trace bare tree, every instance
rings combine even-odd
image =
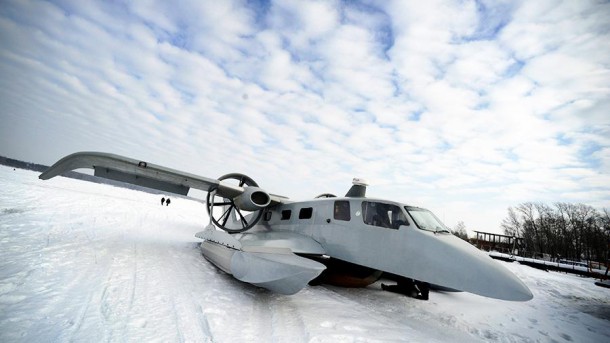
[[[571,249],[569,243],[571,240],[571,228],[569,224],[567,213],[569,204],[563,203],[556,203],[555,206],[557,210],[557,220],[559,228],[559,232],[560,238],[559,237],[560,250],[560,254],[564,257],[570,258],[569,254]]]
[[[521,204],[517,207],[517,211],[521,214],[522,218],[523,236],[525,243],[530,249],[533,249],[533,253],[536,255],[544,253],[544,247],[540,235],[540,231],[539,226],[537,223],[537,215],[534,203],[528,202]]]
[[[515,208],[508,207],[508,216],[503,220],[502,225],[505,234],[522,237],[529,255],[549,254],[555,258],[564,258],[578,260],[584,259],[588,260],[607,261],[610,257],[610,215],[605,208],[601,213],[591,206],[583,204],[555,203],[553,207],[540,203],[527,202],[519,205]]]
[[[510,236],[514,236],[521,237],[523,233],[521,232],[522,228],[521,222],[518,217],[513,208],[509,206],[508,211],[508,217],[504,219],[501,224],[505,235]]]
[[[603,213],[600,217],[600,222],[605,238],[604,251],[605,249],[605,261],[603,261],[606,265],[606,270],[605,274],[607,278],[610,267],[610,214],[608,209],[604,208]]]
[[[456,225],[452,231],[453,234],[462,239],[466,241],[468,241],[468,235],[466,229],[466,227],[463,221],[459,221]]]
[[[539,233],[540,247],[542,252],[549,254],[555,258],[557,254],[557,248],[555,230],[554,210],[550,207],[542,203],[535,203],[534,206],[538,215],[537,221],[539,229]]]

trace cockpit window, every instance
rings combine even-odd
[[[410,225],[404,213],[399,207],[395,205],[376,202],[362,201],[362,216],[365,224],[370,225],[394,229],[398,229],[402,225]]]
[[[440,220],[431,212],[425,209],[414,207],[406,206],[405,208],[413,220],[419,228],[424,230],[436,232],[450,232]]]

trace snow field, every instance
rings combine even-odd
[[[429,301],[425,302],[380,290],[380,281],[364,289],[349,289],[326,286],[307,287],[294,296],[278,295],[238,281],[216,268],[202,257],[194,234],[207,225],[207,214],[202,203],[172,196],[170,206],[160,206],[161,196],[109,186],[62,178],[40,181],[37,173],[0,166],[0,338],[0,342],[128,341],[201,342],[377,342],[398,341],[421,342],[462,342],[485,341],[512,342],[610,342],[610,290],[595,286],[594,280],[566,274],[541,271],[514,263],[503,263],[524,281],[534,294],[534,299],[525,303],[494,300],[466,293],[431,292]]]

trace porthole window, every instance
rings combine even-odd
[[[349,201],[341,200],[339,201],[335,201],[334,204],[334,219],[337,220],[348,221],[351,219],[350,212],[350,205]]]
[[[309,219],[311,218],[313,213],[313,208],[311,207],[307,207],[309,208],[304,208],[300,209],[299,214],[299,219]]]

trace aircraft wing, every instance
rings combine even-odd
[[[177,194],[186,195],[191,188],[202,190],[207,192],[216,189],[218,195],[228,198],[233,198],[243,193],[245,188],[222,183],[219,180],[203,177],[126,157],[113,154],[97,152],[78,152],[62,158],[39,176],[41,180],[46,180],[71,170],[83,168],[92,168],[96,176]],[[276,204],[287,201],[283,197],[271,195],[271,204]]]

